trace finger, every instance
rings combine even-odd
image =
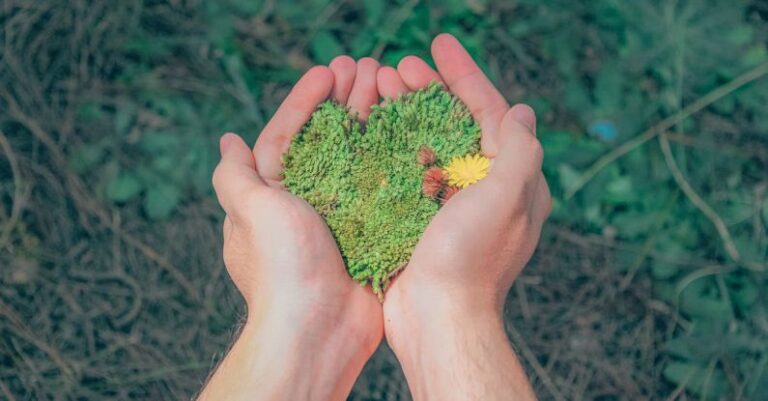
[[[439,74],[420,58],[415,56],[407,56],[398,63],[397,70],[406,86],[411,90],[417,90],[426,87],[432,82],[443,82]]]
[[[296,84],[259,136],[253,150],[256,162],[256,169],[269,186],[278,186],[281,180],[282,164],[282,155],[288,148],[293,137],[308,120],[318,105],[328,97],[333,87],[334,79],[333,72],[326,66],[316,66],[307,71],[304,75]]]
[[[497,146],[496,132],[501,121],[509,106],[507,102],[481,70],[457,39],[449,34],[441,34],[434,39],[432,45],[432,54],[439,72],[451,92],[461,99],[467,106],[475,119],[479,123],[483,133],[481,144],[484,150],[495,154]]]
[[[506,113],[502,117],[502,122],[497,129],[496,137],[493,146],[483,146],[483,152],[486,157],[493,158],[497,157],[500,150],[500,146],[499,142],[503,142],[506,139],[505,136],[513,135],[521,129],[524,129],[528,135],[536,136],[536,117],[532,108],[525,104],[517,104],[508,109]],[[483,132],[483,138],[487,133]],[[522,128],[516,127],[518,125],[522,126]]]
[[[356,74],[354,82],[347,104],[353,113],[358,113],[359,120],[366,120],[371,110],[371,106],[378,103],[377,76],[377,72],[379,68],[379,63],[371,57],[366,57],[359,60],[357,64]]]
[[[397,70],[388,66],[379,68],[377,75],[377,84],[379,93],[382,97],[395,99],[409,90]]]
[[[214,172],[212,180],[216,194],[220,203],[227,214],[235,216],[239,214],[237,206],[245,193],[255,191],[266,187],[266,183],[261,179],[256,171],[256,165],[252,151],[241,137],[235,134],[227,133],[220,140],[221,159]]]
[[[528,104],[518,103],[513,106],[509,109],[509,113],[514,120],[524,125],[532,132],[535,137],[536,133],[536,116],[534,111]]]
[[[355,79],[357,65],[351,57],[344,55],[336,57],[332,60],[329,66],[334,75],[334,83],[332,93],[332,98],[341,104],[346,105]]]
[[[516,113],[511,109],[503,116],[499,129],[499,151],[494,160],[489,176],[494,176],[513,186],[518,185],[532,186],[536,189],[538,179],[541,172],[543,157],[543,150],[540,143],[536,138],[531,128],[516,119]]]

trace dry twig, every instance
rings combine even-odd
[[[665,161],[674,179],[682,191],[688,198],[714,225],[724,244],[726,251],[731,259],[738,262],[741,258],[739,253],[733,241],[730,233],[726,225],[722,219],[698,194],[692,187],[685,178],[682,172],[678,167],[670,148],[669,141],[665,133],[659,134],[659,140],[662,152],[664,155]]]
[[[11,168],[13,178],[14,192],[10,216],[3,227],[0,233],[0,248],[3,248],[8,240],[13,229],[21,213],[23,202],[23,193],[21,175],[18,165],[18,161],[14,152],[5,134],[0,129],[0,147],[6,155]]]

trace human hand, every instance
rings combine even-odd
[[[543,223],[551,208],[550,194],[541,170],[543,152],[535,136],[536,125],[534,112],[526,104],[510,107],[455,38],[444,34],[433,40],[432,52],[439,74],[417,57],[404,58],[396,70],[386,67],[379,70],[378,83],[381,95],[391,97],[426,86],[430,81],[440,81],[467,105],[482,131],[481,149],[493,161],[488,177],[455,194],[440,210],[430,223],[417,245],[405,270],[397,277],[387,293],[384,305],[385,330],[387,339],[402,365],[416,399],[464,399],[469,397],[493,399],[501,394],[493,391],[515,384],[504,393],[503,399],[530,399],[533,395],[505,336],[501,314],[508,290],[535,250]],[[467,388],[463,394],[457,381],[462,375],[480,388]],[[440,369],[448,369],[450,380],[438,385]],[[451,390],[439,396],[441,388]]]
[[[246,301],[248,314],[241,336],[199,399],[217,400],[262,397],[266,399],[344,399],[365,362],[375,350],[383,335],[381,306],[374,295],[349,277],[336,244],[326,224],[310,205],[286,191],[281,185],[282,157],[293,137],[307,121],[316,107],[330,95],[337,101],[347,105],[363,119],[367,118],[371,105],[377,102],[376,75],[379,63],[369,58],[355,63],[351,58],[342,56],[334,60],[329,67],[314,67],[298,82],[260,135],[252,152],[241,138],[233,134],[223,135],[220,144],[222,159],[214,174],[213,181],[219,201],[226,212],[224,227],[224,261],[231,278]]]

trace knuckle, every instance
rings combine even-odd
[[[530,216],[530,209],[528,199],[524,196],[517,200],[519,201],[513,203],[510,207],[510,215],[511,219],[517,222],[524,221],[524,222],[528,220]]]
[[[233,223],[229,215],[226,215],[222,226],[223,236],[224,239],[230,238],[234,227]]]
[[[535,137],[531,135],[529,143],[529,150],[531,155],[538,166],[540,166],[543,160],[544,156],[544,150],[542,145],[540,141]]]
[[[220,162],[215,168],[212,175],[211,181],[215,191],[219,191],[220,190],[223,177],[224,173],[224,167],[223,162]]]
[[[256,155],[256,160],[258,160],[273,152],[280,152],[287,141],[284,136],[277,133],[269,133],[271,134],[262,135],[258,138],[254,146],[254,152]]]
[[[493,99],[491,104],[473,108],[470,108],[470,112],[474,115],[480,116],[483,118],[496,119],[500,120],[509,108],[508,103],[503,98],[500,97]],[[476,79],[476,75],[474,78],[472,73],[462,79]],[[476,72],[475,74],[482,75],[482,72]]]
[[[248,187],[228,201],[229,211],[227,209],[228,217],[232,219],[235,224],[242,228],[248,227],[255,215],[255,211],[261,207],[264,199],[266,190],[260,187]]]

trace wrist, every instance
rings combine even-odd
[[[381,317],[370,314],[369,305],[351,297],[338,299],[308,294],[304,292],[301,296],[287,297],[271,297],[270,301],[253,302],[249,303],[245,328],[257,332],[263,332],[275,339],[283,339],[283,342],[292,343],[293,349],[308,349],[313,351],[336,348],[343,349],[345,353],[355,354],[362,353],[370,355],[378,346],[382,337]]]
[[[345,321],[344,317],[326,322],[317,322],[319,318],[305,317],[294,317],[295,315],[277,313],[258,319],[248,318],[243,327],[241,336],[246,335],[270,346],[275,351],[295,359],[306,357],[318,362],[324,362],[324,358],[343,364],[346,359],[350,359],[362,354],[368,357],[375,351],[382,337],[381,332],[373,334],[371,330],[362,329]],[[308,361],[297,361],[303,363]]]
[[[407,303],[399,304],[402,299],[389,293],[385,307],[386,337],[402,367],[415,401],[456,399],[519,400],[536,400],[533,392],[505,331],[501,311],[494,302],[475,300],[471,303],[464,300],[429,297],[429,290],[409,299]]]
[[[494,294],[488,291],[479,294],[463,291],[450,291],[445,289],[424,286],[416,290],[395,285],[388,294],[384,307],[386,335],[389,343],[395,353],[417,353],[423,351],[425,346],[431,347],[439,342],[452,340],[448,334],[453,334],[470,337],[475,336],[488,337],[508,343],[502,318],[502,309],[499,305]]]
[[[301,321],[295,321],[293,326],[288,325],[288,320],[268,316],[260,320],[250,318],[244,325],[239,337],[229,354],[238,353],[246,382],[238,385],[252,388],[247,390],[249,394],[259,395],[253,399],[286,400],[300,399],[309,400],[338,400],[345,399],[364,364],[375,349],[348,330],[340,326],[337,330],[317,330]]]
[[[502,372],[513,372],[509,363],[499,364],[497,358],[502,354],[507,361],[515,358],[500,316],[493,307],[471,313],[465,308],[454,305],[441,305],[431,308],[431,315],[421,318],[419,323],[413,323],[406,329],[387,331],[387,338],[403,370],[414,400],[419,401],[457,399],[501,399],[493,396],[499,388],[507,388],[510,382],[520,382]],[[511,391],[506,395],[516,394]],[[519,399],[515,397],[503,399]]]
[[[352,301],[347,308],[333,308],[321,302],[316,303],[314,309],[301,307],[296,303],[283,300],[272,304],[265,302],[249,309],[247,318],[236,341],[203,390],[197,400],[340,400],[345,399],[362,368],[381,340],[381,319],[376,320],[379,324],[377,332],[373,326],[362,327],[353,323],[365,310]]]

